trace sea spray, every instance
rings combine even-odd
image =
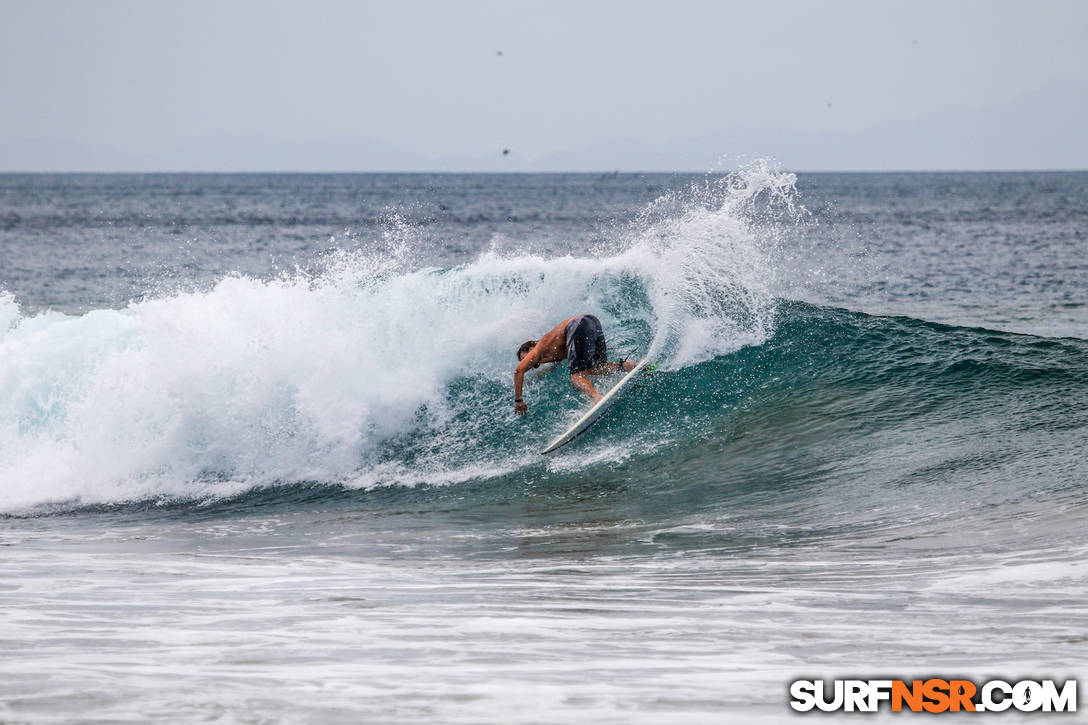
[[[446,483],[498,475],[522,465],[538,465],[522,439],[507,436],[510,380],[516,345],[577,311],[601,315],[612,350],[632,355],[654,354],[674,370],[766,340],[773,332],[775,302],[769,290],[767,205],[792,208],[793,177],[760,164],[658,199],[615,237],[613,248],[585,257],[489,253],[449,270],[412,264],[413,228],[394,214],[369,246],[328,254],[318,274],[297,270],[269,280],[230,274],[210,287],[130,302],[123,310],[102,309],[75,317],[49,312],[12,319],[0,345],[0,509],[10,511],[44,504],[77,505],[229,495],[248,488],[305,481],[363,486],[393,483]],[[540,426],[579,403],[566,386],[552,384],[534,404]]]
[[[733,351],[744,345],[759,344],[773,334],[775,305],[773,292],[776,272],[774,262],[776,249],[782,242],[782,231],[797,224],[806,212],[797,201],[795,174],[783,172],[765,161],[757,161],[723,177],[712,176],[683,190],[667,193],[643,209],[622,239],[628,248],[617,258],[618,264],[639,270],[647,288],[651,308],[656,320],[651,355],[664,357],[674,370]]]

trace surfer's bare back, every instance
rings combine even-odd
[[[570,384],[587,395],[595,402],[602,397],[590,382],[588,376],[610,374],[620,370],[629,371],[637,365],[634,361],[607,362],[605,338],[601,324],[594,315],[582,314],[564,320],[538,340],[528,340],[519,347],[517,354],[519,362],[514,375],[515,412],[520,415],[526,414],[528,407],[522,398],[523,379],[526,372],[543,364],[569,359]]]

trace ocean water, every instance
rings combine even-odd
[[[800,174],[759,161],[724,175],[0,175],[0,722],[402,722],[792,722],[787,683],[798,678],[874,677],[1077,678],[1088,664],[1088,458],[1088,173]],[[662,363],[591,432],[549,458],[538,451],[585,407],[560,365],[527,384],[528,416],[513,415],[511,382],[517,344],[582,311],[602,319],[610,350]]]

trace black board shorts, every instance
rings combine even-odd
[[[581,315],[572,319],[565,327],[567,355],[569,362],[569,372],[572,375],[607,363],[606,346],[602,325],[594,315]]]

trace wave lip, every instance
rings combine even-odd
[[[766,340],[773,334],[775,301],[769,290],[772,268],[760,235],[769,228],[758,213],[762,204],[791,204],[793,176],[759,165],[660,199],[592,255],[555,257],[492,251],[453,269],[420,268],[412,262],[413,229],[394,217],[371,249],[332,253],[317,276],[299,271],[269,280],[229,275],[208,289],[180,292],[74,316],[50,312],[22,316],[10,294],[0,298],[0,503],[0,511],[13,511],[49,504],[89,505],[139,500],[233,495],[247,488],[308,481],[364,486],[401,482],[451,482],[538,463],[515,452],[535,445],[524,431],[510,438],[506,413],[514,350],[522,340],[577,312],[594,312],[604,321],[612,349],[631,355],[649,353],[676,370]],[[545,383],[540,394],[558,397],[559,407],[577,405],[564,386]],[[540,405],[544,425],[560,420]]]

